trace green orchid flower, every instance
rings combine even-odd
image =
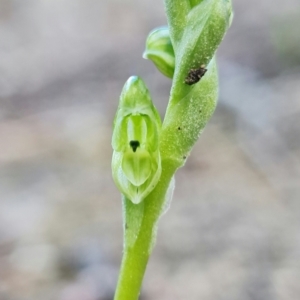
[[[129,78],[124,87],[122,92],[118,109],[114,123],[114,130],[112,140],[112,146],[114,150],[112,162],[112,172],[115,183],[123,194],[135,204],[140,203],[155,187],[159,179],[161,172],[161,159],[158,147],[159,139],[159,133],[161,126],[161,121],[158,113],[152,102],[149,92],[144,83],[140,78],[134,76]]]

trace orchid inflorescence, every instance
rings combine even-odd
[[[160,116],[152,101],[149,91],[141,78],[133,76],[128,79],[122,91],[118,109],[115,117],[112,144],[113,149],[112,170],[114,180],[123,197],[124,231],[124,251],[119,280],[114,300],[137,300],[146,266],[154,244],[158,219],[165,211],[171,200],[174,186],[174,176],[178,168],[183,166],[193,147],[214,111],[218,95],[218,79],[215,58],[215,53],[232,21],[232,11],[231,0],[164,0],[168,23],[168,27],[160,27],[150,32],[146,41],[146,47],[143,57],[152,61],[159,71],[164,75],[172,79],[172,85],[168,107],[162,124]]]

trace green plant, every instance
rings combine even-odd
[[[114,179],[123,196],[124,240],[124,250],[119,279],[115,295],[115,300],[134,300],[138,299],[144,274],[148,260],[155,242],[158,220],[170,204],[174,187],[174,174],[185,162],[192,148],[214,111],[218,95],[218,81],[216,64],[214,56],[219,45],[231,23],[232,15],[231,0],[165,0],[165,7],[169,26],[156,29],[149,34],[146,43],[146,49],[143,56],[153,61],[157,68],[166,76],[172,78],[172,85],[168,107],[162,125],[158,113],[153,104],[149,93],[143,81],[137,77],[130,77],[123,89],[117,113],[114,121],[112,170]]]

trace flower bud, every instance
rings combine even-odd
[[[150,32],[146,41],[146,48],[143,54],[143,57],[152,61],[161,73],[170,78],[174,78],[173,77],[175,66],[175,56],[173,47],[171,41],[168,28],[166,27],[160,27]]]
[[[136,204],[140,203],[153,189],[156,185],[160,177],[161,171],[161,160],[158,148],[158,138],[161,125],[160,117],[152,102],[149,92],[144,83],[140,78],[134,76],[129,78],[125,85],[121,94],[119,106],[114,122],[114,129],[112,141],[112,146],[114,150],[112,161],[112,171],[114,180],[120,191],[129,199]]]

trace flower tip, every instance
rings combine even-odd
[[[134,76],[130,76],[127,81],[126,84],[129,85],[133,84],[138,81],[140,80],[139,76],[135,75]]]
[[[132,196],[132,198],[130,198],[131,202],[136,205],[138,205],[143,199],[139,196],[141,195],[135,194],[137,195]]]
[[[142,55],[142,58],[147,59],[148,59],[147,51],[144,51]]]

